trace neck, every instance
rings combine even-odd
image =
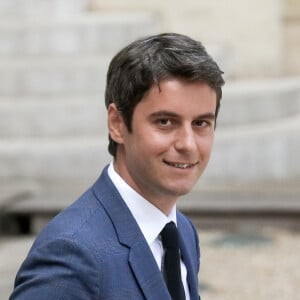
[[[158,209],[164,214],[168,216],[175,205],[179,197],[180,196],[168,195],[163,195],[160,193],[155,193],[154,189],[150,193],[144,190],[134,182],[127,169],[128,168],[124,168],[124,164],[120,163],[116,158],[113,163],[114,169],[117,174],[133,189],[145,199],[153,205]]]

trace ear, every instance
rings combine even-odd
[[[108,128],[110,137],[117,143],[120,144],[124,143],[123,142],[123,133],[125,128],[126,130],[126,126],[125,124],[122,116],[114,103],[111,103],[108,108]]]

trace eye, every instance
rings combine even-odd
[[[202,128],[211,127],[213,122],[211,121],[205,120],[199,119],[201,120],[195,120],[193,123],[194,126],[200,127]]]
[[[166,118],[162,118],[157,120],[158,125],[163,126],[161,127],[166,127],[171,125],[172,123],[172,121],[170,119]]]

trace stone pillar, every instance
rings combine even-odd
[[[300,75],[300,0],[285,0],[284,20],[283,33],[283,59],[282,59],[284,75]]]

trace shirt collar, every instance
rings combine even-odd
[[[169,215],[167,216],[164,214],[157,208],[128,185],[124,180],[115,170],[111,162],[108,169],[108,174],[110,178],[128,207],[136,221],[144,236],[148,244],[151,245],[158,236],[164,227],[168,222],[173,221],[176,225],[176,206],[173,207]]]

